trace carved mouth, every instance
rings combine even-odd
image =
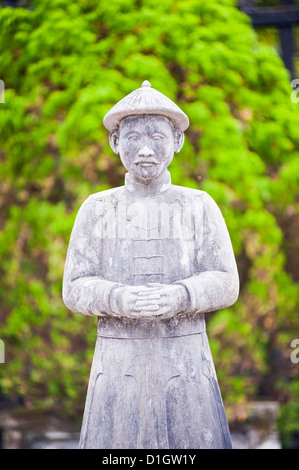
[[[154,165],[157,165],[157,163],[153,162],[142,162],[138,164],[146,167]]]
[[[156,165],[160,163],[156,161],[141,161],[140,160],[132,162],[137,165],[148,166]]]

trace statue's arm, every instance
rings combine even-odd
[[[208,194],[203,194],[203,221],[202,242],[198,252],[198,272],[192,277],[176,282],[185,286],[189,294],[190,302],[189,307],[191,312],[198,312],[202,313],[217,310],[228,307],[236,302],[239,294],[239,280],[237,268],[230,237],[223,217],[215,201]]]
[[[110,294],[119,284],[104,279],[101,275],[101,259],[99,251],[100,245],[100,235],[97,231],[96,220],[95,204],[92,198],[88,198],[81,207],[77,215],[72,232],[68,248],[64,271],[62,292],[63,300],[68,309],[76,313],[91,315],[111,314],[110,303]]]

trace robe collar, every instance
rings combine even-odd
[[[134,178],[130,173],[126,173],[125,178],[125,186],[127,190],[133,193],[138,197],[152,197],[156,196],[165,191],[168,190],[171,184],[171,178],[170,173],[167,169],[164,173],[154,180],[146,184],[139,181]]]

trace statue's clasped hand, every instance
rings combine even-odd
[[[184,311],[188,306],[188,293],[184,286],[179,284],[174,284],[168,285],[156,283],[148,283],[150,284],[139,286],[122,286],[118,287],[112,291],[110,302],[112,310],[115,314],[132,318],[157,319],[169,318],[180,312]]]

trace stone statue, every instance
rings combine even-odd
[[[122,99],[104,116],[104,125],[110,132],[110,143],[114,152],[119,155],[126,170],[125,185],[89,196],[79,210],[71,236],[66,261],[63,285],[63,298],[67,307],[74,312],[98,317],[97,338],[86,401],[79,448],[159,449],[231,448],[231,440],[226,417],[206,334],[205,313],[230,306],[237,300],[239,287],[238,273],[229,235],[219,208],[211,197],[203,191],[172,185],[167,167],[183,145],[185,131],[189,124],[188,118],[177,105],[145,81],[141,87]]]

